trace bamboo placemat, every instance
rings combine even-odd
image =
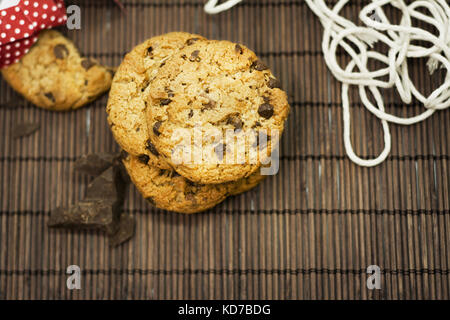
[[[85,153],[118,150],[106,122],[106,96],[85,108],[70,113],[55,113],[32,107],[0,79],[0,299],[211,299],[449,299],[450,241],[450,110],[438,112],[423,123],[409,127],[391,126],[393,150],[386,162],[376,168],[360,168],[346,158],[342,137],[343,128],[340,101],[340,85],[327,70],[321,51],[322,26],[302,0],[247,0],[230,11],[216,16],[208,16],[203,13],[204,0],[162,0],[146,1],[124,0],[126,16],[109,0],[91,1],[77,1],[82,11],[82,30],[66,32],[84,53],[110,65],[118,65],[126,52],[150,36],[177,30],[199,33],[209,38],[224,39],[247,44],[270,66],[288,91],[292,110],[282,142],[279,174],[268,179],[255,190],[227,200],[212,211],[190,216],[169,213],[151,208],[132,186],[124,207],[137,218],[136,236],[120,248],[110,248],[105,237],[99,232],[73,232],[49,230],[46,223],[50,210],[62,205],[68,205],[82,198],[89,178],[73,173],[73,162]],[[352,95],[352,138],[358,155],[377,155],[383,147],[380,123],[362,107],[356,93]],[[419,88],[429,90],[444,78],[443,72],[430,79],[423,63],[419,61],[410,68]],[[40,122],[40,131],[26,138],[12,140],[10,131],[13,125],[23,121]],[[418,102],[406,107],[394,95],[386,94],[388,110],[400,115],[418,114],[422,109]],[[74,264],[82,268],[82,290],[67,290],[65,268]],[[381,290],[368,290],[366,269],[370,264],[381,267]],[[354,0],[345,13],[355,18],[362,2]]]

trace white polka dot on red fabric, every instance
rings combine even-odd
[[[2,11],[1,14],[2,16],[6,16],[6,11]]]
[[[24,1],[24,5],[28,6],[29,5],[29,1]]]
[[[21,32],[19,28],[16,28],[15,31],[16,34],[19,34]]]
[[[38,12],[34,12],[33,15],[33,17],[38,17]]]
[[[46,19],[47,18],[47,14],[44,13],[42,16],[43,19]]]
[[[54,5],[52,8],[52,11],[56,11],[57,9],[56,5],[55,7]]]
[[[14,42],[16,39],[13,37],[11,37],[10,40],[10,42]]]
[[[15,45],[16,48],[19,48],[20,47],[20,43],[18,41]]]
[[[43,9],[46,9],[44,10],[48,9],[48,5],[47,4],[43,4]]]
[[[34,2],[33,5],[33,6],[37,8],[39,6],[38,2]]]
[[[1,32],[0,37],[5,38],[6,37],[6,33],[2,33]]]
[[[11,27],[11,25],[10,24],[6,24],[5,27],[8,31]]]
[[[15,7],[15,11],[18,12],[20,11],[20,7],[16,6],[18,7]]]
[[[16,18],[16,16],[15,15],[11,15],[10,18],[13,22]]]

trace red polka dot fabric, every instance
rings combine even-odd
[[[66,11],[63,0],[41,0],[37,1],[29,0],[3,0],[1,3],[0,16],[0,69],[14,63],[18,62],[21,57],[27,53],[30,48],[37,40],[38,35],[41,30],[64,24],[67,20]]]

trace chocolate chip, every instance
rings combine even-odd
[[[58,59],[62,59],[66,58],[69,54],[69,51],[66,46],[62,44],[58,44],[53,48],[54,56]]]
[[[226,151],[226,144],[219,143],[214,149],[217,156],[220,161],[223,160],[223,157]]]
[[[167,93],[169,98],[171,98],[175,96],[174,92],[169,88],[166,87],[165,90]]]
[[[191,119],[194,114],[193,110],[191,109],[188,115],[189,119],[190,117]]]
[[[165,60],[163,63],[161,63],[159,67],[161,68],[166,64]]]
[[[151,46],[147,48],[147,55],[149,56],[153,56],[153,52],[152,54],[153,50],[153,47]]]
[[[235,48],[235,52],[241,54],[243,54],[243,48],[238,44],[236,44]]]
[[[86,71],[90,69],[92,67],[96,65],[95,61],[94,61],[91,59],[86,58],[81,61],[81,65]]]
[[[265,103],[261,105],[260,106],[258,109],[258,114],[262,117],[266,119],[270,119],[273,115],[274,113],[274,109],[272,105],[268,103]]]
[[[187,59],[187,56],[184,54],[182,54],[181,57],[182,58],[185,60]]]
[[[256,60],[258,61],[253,62],[251,66],[251,68],[258,71],[262,71],[268,69],[268,66],[264,64],[261,60]]]
[[[161,105],[164,106],[165,106],[171,103],[173,101],[170,99],[162,99],[160,102]]]
[[[147,197],[146,200],[147,201],[151,204],[155,206],[156,204],[156,203],[153,198],[154,197]]]
[[[162,123],[163,122],[159,121],[155,123],[153,127],[153,131],[155,135],[160,136],[161,132],[160,134],[159,129],[161,127]]]
[[[201,104],[204,106],[201,109],[202,112],[206,110],[208,110],[213,109],[216,105],[217,103],[215,101],[211,100],[210,99],[208,103]]]
[[[270,78],[267,85],[268,85],[268,87],[272,89],[277,88],[281,88],[281,84],[280,81],[274,78]]]
[[[138,160],[144,164],[148,164],[148,163],[150,159],[148,155],[142,154],[138,156]]]
[[[146,145],[146,149],[150,151],[150,152],[156,156],[159,156],[159,154],[156,148],[149,139],[148,141],[147,139]]]
[[[227,120],[227,124],[233,125],[235,129],[235,131],[238,130],[242,129],[243,125],[243,122],[239,116],[235,115],[230,115]]]
[[[191,46],[189,45],[193,45],[196,41],[201,40],[198,38],[190,38],[192,39],[188,39],[186,42],[186,45]]]
[[[44,94],[46,98],[48,98],[53,104],[55,101],[54,95],[50,92]]]
[[[196,62],[200,62],[200,60],[201,60],[199,56],[200,52],[199,50],[196,50],[192,52],[190,57],[189,60],[189,61],[194,62],[194,61]]]
[[[25,122],[23,123],[19,123],[15,125],[12,129],[12,137],[15,139],[23,137],[30,135],[35,132],[40,128],[40,124],[38,123],[31,123]]]
[[[256,121],[252,127],[253,128],[261,127],[261,123],[258,121]]]

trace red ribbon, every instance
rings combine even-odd
[[[38,35],[41,30],[46,29],[65,24],[67,20],[66,11],[63,0],[20,0],[18,4],[5,9],[0,10],[0,69],[11,64],[18,62],[21,57],[27,53],[30,48],[37,40]]]

